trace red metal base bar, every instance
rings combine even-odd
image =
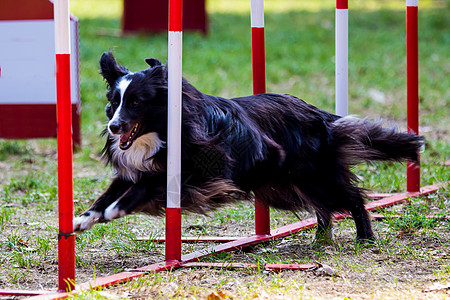
[[[203,236],[199,237],[181,237],[181,241],[184,242],[188,243],[203,242],[228,242],[237,240],[241,238],[242,237],[226,237],[216,236],[218,237],[212,236]],[[166,239],[162,237],[158,238],[139,237],[135,239],[138,241],[147,241],[164,242],[167,240]]]
[[[198,268],[208,268],[231,269],[255,269],[260,268],[266,270],[282,270],[286,269],[295,270],[307,270],[314,269],[317,267],[312,264],[263,264],[261,267],[256,264],[244,263],[218,263],[196,262],[191,262],[189,263],[182,263],[179,267]]]
[[[316,218],[312,218],[271,230],[271,234],[262,236],[253,236],[211,247],[182,256],[180,261],[173,261],[158,263],[105,277],[96,279],[76,286],[76,290],[71,293],[55,293],[28,298],[31,299],[60,299],[65,298],[72,294],[85,290],[100,288],[125,282],[152,272],[157,272],[185,266],[194,266],[189,264],[197,261],[200,259],[210,255],[222,252],[227,252],[265,242],[278,238],[291,235],[301,230],[307,229],[316,226]],[[420,192],[410,193],[401,193],[396,195],[371,202],[366,205],[366,209],[370,211],[395,205],[406,201],[410,198],[427,195],[436,192],[442,185],[432,185],[421,188]],[[288,268],[293,269],[295,265],[274,265],[272,269]],[[335,216],[336,219],[342,219],[349,216],[345,214],[340,214]],[[308,265],[296,265],[303,268]]]
[[[389,197],[395,195],[399,194],[397,193],[379,193],[373,192],[375,193],[371,193],[367,194],[367,198],[370,199],[377,199]]]
[[[442,186],[448,184],[448,181],[447,183],[431,185],[420,188],[420,191],[411,193],[402,193],[375,201],[369,203],[365,205],[366,209],[369,211],[391,206],[404,202],[411,198],[422,196],[425,196],[429,194],[434,193]]]
[[[173,260],[169,262],[156,263],[145,267],[123,272],[100,278],[94,279],[94,280],[77,285],[74,291],[70,292],[62,293],[55,293],[47,294],[29,298],[27,299],[40,300],[44,300],[63,299],[80,292],[92,289],[97,289],[102,287],[106,287],[119,284],[124,283],[143,276],[148,273],[165,271],[180,267],[180,262]]]
[[[378,220],[380,220],[388,218],[400,218],[403,216],[399,215],[391,215],[387,216],[380,214],[370,214],[371,218]],[[450,215],[425,215],[427,216],[423,216],[427,219],[442,218],[449,219],[450,217]]]
[[[23,296],[29,297],[42,295],[47,294],[53,294],[54,296],[54,292],[53,291],[39,290],[16,290],[0,289],[0,296],[12,296],[16,297]]]

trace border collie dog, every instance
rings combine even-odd
[[[384,128],[379,123],[352,117],[341,117],[316,108],[293,96],[269,93],[229,99],[204,94],[183,79],[182,86],[182,196],[181,203],[183,211],[205,213],[223,204],[239,200],[250,200],[254,197],[274,208],[295,212],[304,209],[314,210],[318,219],[317,234],[329,236],[333,212],[349,212],[356,223],[357,241],[372,240],[374,236],[368,214],[364,207],[364,190],[356,185],[357,178],[350,170],[351,166],[360,162],[381,160],[418,162],[418,151],[424,143],[423,137]],[[74,219],[74,231],[83,231],[89,229],[96,223],[110,221],[137,211],[159,216],[164,213],[166,203],[167,123],[167,75],[169,70],[156,59],[145,59],[150,68],[133,73],[118,64],[111,51],[103,54],[100,60],[100,72],[106,81],[108,87],[106,96],[109,102],[105,109],[109,122],[104,132],[106,139],[103,156],[107,164],[111,164],[115,172],[115,177],[109,187],[84,214]]]

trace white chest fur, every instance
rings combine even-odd
[[[154,132],[150,132],[141,136],[135,140],[133,144],[129,149],[124,151],[119,148],[119,136],[112,136],[115,140],[111,148],[112,152],[112,159],[115,163],[115,171],[117,175],[125,179],[135,182],[138,180],[141,172],[155,171],[158,167],[154,163],[152,158],[161,148],[165,146],[163,141],[160,140],[158,134]]]

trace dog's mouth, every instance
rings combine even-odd
[[[129,149],[132,145],[134,141],[137,136],[138,131],[139,127],[139,123],[136,123],[134,127],[127,133],[120,135],[119,146],[121,150],[125,150]]]

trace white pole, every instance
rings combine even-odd
[[[347,1],[340,1],[338,0],[336,5],[335,34],[335,107],[335,111],[337,115],[344,116],[348,115],[348,5]]]
[[[169,31],[168,66],[168,134],[167,140],[168,144],[167,187],[167,208],[180,208],[181,174],[181,126],[182,104],[182,31]]]

